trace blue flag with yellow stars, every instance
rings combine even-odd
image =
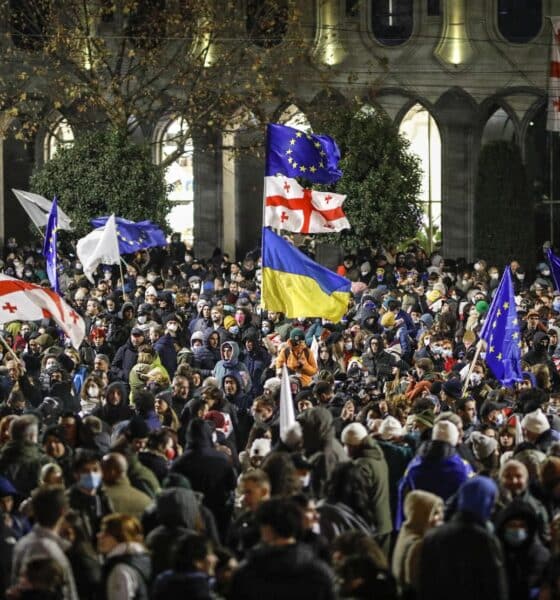
[[[554,254],[549,247],[547,251],[547,256],[548,262],[550,266],[552,275],[556,290],[560,290],[560,257]]]
[[[311,182],[326,184],[336,182],[342,175],[342,171],[338,167],[340,152],[336,143],[330,136],[306,133],[285,125],[275,124],[267,124],[266,176],[274,176],[279,174],[289,177],[303,177]]]
[[[496,378],[505,386],[511,386],[514,382],[522,380],[521,357],[521,339],[510,269],[508,265],[503,275],[483,324],[480,337],[487,344],[485,360]]]
[[[43,250],[43,255],[45,259],[47,275],[53,290],[60,295],[60,290],[58,278],[57,265],[57,241],[58,217],[57,198],[55,197],[52,203],[45,232],[45,236]]]
[[[120,254],[129,254],[147,248],[167,245],[167,241],[164,233],[159,226],[148,220],[137,222],[131,221],[117,216],[115,220]],[[93,226],[97,228],[105,225],[109,217],[105,216],[95,218],[90,221]]]

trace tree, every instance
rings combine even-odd
[[[396,244],[415,235],[421,225],[423,212],[419,196],[421,188],[421,172],[419,159],[408,152],[409,142],[399,134],[398,129],[386,114],[354,104],[349,107],[323,111],[314,121],[314,130],[331,135],[338,142],[342,157],[339,165],[343,172],[341,179],[336,183],[334,191],[348,195],[343,207],[352,226],[352,230],[346,230],[339,234],[327,236],[326,240],[350,250]]]
[[[76,229],[76,235],[81,237],[91,230],[90,219],[99,216],[114,213],[134,221],[150,219],[166,228],[165,218],[170,209],[162,166],[152,164],[150,147],[133,143],[127,136],[115,131],[100,131],[79,136],[72,146],[60,148],[55,156],[31,177],[32,190],[49,198],[58,197],[60,205],[70,216]]]
[[[247,4],[229,0],[0,0],[8,31],[0,43],[0,57],[3,67],[0,83],[0,110],[13,118],[10,131],[21,139],[31,139],[53,110],[62,111],[77,128],[106,127],[130,134],[137,128],[152,124],[165,114],[184,119],[186,127],[176,137],[177,151],[165,157],[165,164],[170,164],[180,156],[193,131],[225,131],[240,108],[259,117],[272,97],[283,99],[282,82],[291,65],[305,48],[304,36],[298,29],[300,15],[291,0],[247,0]]]
[[[526,170],[522,161],[520,149],[516,143],[507,141],[496,141],[485,144],[480,153],[476,191],[476,200],[474,238],[476,254],[481,257],[490,257],[500,269],[514,258],[526,264],[533,262],[534,238],[534,210],[528,188]],[[518,226],[523,222],[523,227]]]

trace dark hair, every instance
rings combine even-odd
[[[100,464],[100,456],[95,452],[91,450],[85,449],[78,449],[74,455],[74,459],[72,465],[74,472],[78,472],[87,464],[95,462]]]
[[[352,462],[347,462],[337,465],[326,485],[326,494],[328,501],[332,503],[341,502],[345,504],[365,520],[369,524],[374,524],[375,518],[371,506],[371,501],[369,495],[369,486],[363,471],[359,466]]]
[[[355,530],[344,532],[335,538],[332,543],[332,551],[340,553],[344,557],[348,557],[354,555],[367,556],[375,562],[377,568],[384,569],[388,568],[387,559],[375,539],[364,532]]]
[[[147,448],[153,450],[157,450],[165,447],[170,439],[173,439],[173,437],[169,431],[165,429],[157,429],[159,430],[151,431],[148,436]]]
[[[474,400],[472,397],[468,396],[456,400],[455,405],[456,410],[465,410],[467,402],[473,402]]]
[[[151,391],[145,390],[138,390],[134,395],[134,401],[138,414],[142,416],[146,416],[149,412],[155,410],[155,398]]]
[[[188,572],[196,569],[195,562],[205,559],[212,550],[212,543],[204,536],[197,533],[187,533],[179,538],[173,548],[171,559],[171,563],[172,569],[176,572]]]
[[[48,528],[54,527],[68,506],[68,502],[65,494],[65,490],[63,486],[53,485],[47,485],[36,489],[32,494],[32,507],[34,516],[37,523],[41,526]]]
[[[261,469],[267,474],[270,481],[271,492],[271,496],[275,496],[288,497],[299,491],[301,487],[297,472],[290,455],[284,452],[274,452],[267,455],[264,459],[261,465]]]
[[[256,510],[256,519],[259,526],[269,526],[278,537],[284,538],[299,537],[302,529],[302,512],[299,506],[291,500],[282,498],[275,498],[262,502]]]
[[[48,557],[42,557],[40,558],[33,558],[26,563],[25,570],[25,576],[34,592],[39,592],[55,594],[57,598],[61,594],[64,581],[64,573],[62,567],[55,559]]]

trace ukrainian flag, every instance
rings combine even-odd
[[[263,228],[262,284],[262,302],[265,309],[284,313],[290,318],[301,316],[325,318],[337,324],[347,311],[350,297],[351,282],[315,262],[268,228]]]

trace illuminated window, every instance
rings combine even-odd
[[[43,154],[45,162],[50,160],[55,156],[59,148],[72,145],[75,139],[73,131],[67,120],[61,117],[50,126],[45,137]]]
[[[488,142],[501,140],[510,141],[515,141],[516,135],[515,126],[511,118],[503,108],[497,108],[487,121],[483,131],[481,143],[483,147]]]
[[[184,119],[178,118],[169,122],[163,131],[160,146],[160,158],[162,162],[178,151],[182,144],[182,153],[166,168],[165,177],[169,189],[168,196],[173,206],[167,218],[168,223],[172,230],[181,233],[183,241],[193,243],[194,213],[194,195],[193,184],[194,180],[193,163],[193,141],[188,135],[189,129]]]
[[[413,4],[412,0],[372,0],[371,19],[372,30],[375,37],[379,42],[385,45],[399,45],[405,42],[410,38],[413,28]]]
[[[497,13],[498,27],[500,32],[506,40],[515,43],[525,43],[533,39],[540,32],[542,25],[542,0],[498,0],[497,7],[498,15]]]
[[[421,200],[424,204],[424,220],[429,248],[433,249],[434,244],[441,235],[441,138],[437,124],[429,112],[419,104],[415,104],[407,113],[400,124],[399,132],[410,141],[409,151],[419,157],[421,167],[423,172],[422,179]]]

